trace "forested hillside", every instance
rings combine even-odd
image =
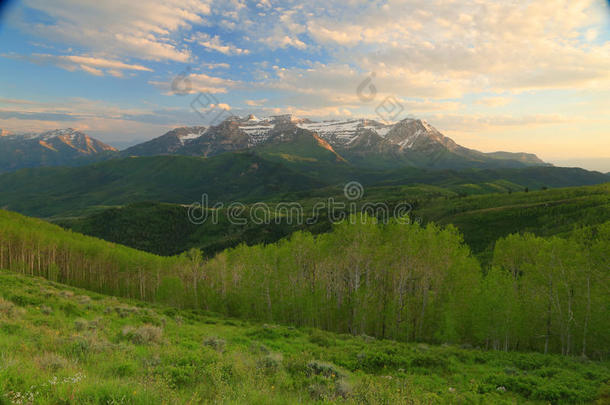
[[[391,207],[406,202],[412,205],[411,217],[425,223],[432,222],[455,225],[463,235],[466,243],[477,256],[484,260],[484,266],[490,263],[495,241],[512,233],[529,232],[539,236],[568,236],[576,227],[600,224],[610,219],[610,182],[602,185],[569,188],[523,191],[490,193],[492,184],[472,185],[470,196],[441,187],[420,185],[414,186],[391,186],[367,188],[358,203],[357,209],[368,203],[384,201]],[[314,224],[299,224],[284,217],[278,217],[266,224],[258,224],[249,221],[245,224],[229,223],[226,211],[220,210],[217,224],[210,221],[197,225],[188,220],[188,207],[177,205],[148,202],[133,204],[118,208],[110,208],[81,217],[57,219],[58,224],[81,233],[162,255],[173,255],[195,248],[201,249],[206,256],[211,256],[224,249],[244,243],[249,245],[275,242],[298,230],[306,230],[315,234],[330,230],[331,224],[327,211],[322,211]],[[324,190],[328,197],[310,197],[302,199],[295,195],[295,200],[302,205],[305,217],[311,217],[315,202],[327,201],[329,195],[337,202],[348,202],[340,189],[329,188]],[[275,212],[276,201],[267,201],[271,212]],[[246,207],[242,217],[248,218],[250,207]],[[511,187],[504,183],[498,183],[498,187]],[[482,188],[486,194],[477,195]]]
[[[273,148],[260,155],[252,152],[225,153],[209,158],[181,156],[161,156],[117,159],[78,168],[48,168],[26,169],[11,173],[0,174],[0,207],[43,218],[80,215],[102,208],[146,201],[183,204],[199,201],[205,193],[211,202],[232,202],[237,200],[252,203],[260,200],[306,198],[318,194],[326,196],[329,187],[342,188],[348,181],[359,181],[364,187],[425,185],[438,187],[464,195],[494,192],[502,192],[540,189],[544,187],[565,187],[600,184],[610,180],[605,174],[575,168],[535,167],[516,169],[462,170],[426,170],[409,167],[393,170],[371,170],[349,165],[337,159],[333,153],[323,148],[317,148],[314,152],[324,154],[326,161],[313,163],[293,157],[283,148]]]
[[[610,254],[610,222],[577,231],[568,239],[513,235],[495,244],[492,271],[484,272],[454,227],[440,228],[432,223],[425,226],[395,222],[380,226],[374,219],[336,225],[333,232],[316,236],[298,231],[288,240],[264,246],[241,246],[221,253],[210,260],[203,260],[198,249],[178,257],[164,258],[72,233],[41,221],[2,211],[0,215],[0,267],[35,275],[105,293],[170,304],[182,308],[200,308],[235,317],[319,328],[342,333],[363,334],[409,342],[458,343],[475,345],[491,349],[544,351],[567,354],[581,354],[600,359],[606,358],[609,350],[606,335],[609,326],[606,314],[608,284],[607,265]]]

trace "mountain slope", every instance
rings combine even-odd
[[[192,140],[201,136],[207,128],[205,127],[179,127],[181,128],[176,128],[157,138],[131,147],[121,152],[121,156],[150,156],[171,154],[175,154],[187,143]]]
[[[243,150],[248,149],[250,142],[248,135],[239,128],[239,124],[236,120],[228,119],[220,124],[209,128],[200,136],[191,140],[178,150],[179,154],[208,157],[214,156],[224,152]]]
[[[276,116],[260,119],[252,115],[242,118],[233,115],[220,124],[206,129],[201,127],[178,128],[156,139],[128,149],[123,155],[147,156],[158,154],[175,154],[210,157],[221,153],[248,149],[263,150],[268,154],[274,147],[279,154],[289,155],[293,160],[310,161],[311,148],[301,143],[306,134],[319,140],[318,144],[337,155],[339,159],[355,166],[377,169],[388,169],[409,166],[436,169],[489,168],[538,166],[547,165],[533,154],[503,152],[485,153],[460,146],[424,121],[416,119],[406,119],[394,124],[383,124],[373,120],[362,119],[316,122],[287,115]],[[298,128],[300,137],[289,136],[281,140],[282,147],[277,146],[279,140],[278,133],[294,130]],[[269,148],[270,143],[277,145]]]
[[[15,172],[0,174],[0,206],[31,215],[45,217],[81,213],[95,207],[113,206],[142,201],[151,201],[188,204],[200,200],[203,193],[207,194],[211,202],[262,199],[269,200],[272,196],[310,194],[316,189],[344,184],[350,181],[358,181],[367,187],[380,186],[426,184],[452,188],[466,194],[484,184],[490,184],[501,180],[516,185],[516,189],[550,187],[563,187],[604,183],[608,181],[608,175],[574,168],[532,167],[518,169],[456,170],[426,170],[410,167],[384,171],[363,169],[345,164],[333,152],[316,146],[313,150],[329,160],[322,163],[281,158],[275,161],[255,151],[225,153],[209,158],[173,156],[136,157],[111,160],[83,167],[46,168],[24,169]],[[492,191],[502,191],[507,187],[485,187]],[[310,137],[308,142],[316,141]]]
[[[297,167],[302,171],[308,171],[313,175],[323,176],[325,171],[336,169],[339,166],[347,166],[346,160],[336,152],[330,144],[315,133],[298,127],[289,123],[281,125],[275,125],[274,129],[269,132],[265,142],[253,148],[253,152],[268,159],[288,164],[292,167]]]
[[[220,155],[209,159],[181,156],[163,156],[117,159],[77,168],[49,168],[27,169],[0,175],[0,207],[38,216],[46,216],[75,211],[82,211],[97,205],[119,205],[140,201],[154,201],[190,204],[195,201],[201,201],[202,194],[206,193],[211,202],[264,196],[320,187],[326,184],[305,174],[298,173],[276,162],[271,162],[251,153],[234,153]]]
[[[441,133],[425,121],[416,119],[405,119],[395,124],[383,126],[381,124],[365,120],[353,121],[351,131],[341,122],[328,124],[323,128],[323,132],[330,139],[335,139],[338,151],[352,162],[367,166],[392,168],[407,165],[423,168],[444,169],[518,167],[546,165],[534,155],[528,154],[501,152],[485,153],[463,147]],[[313,130],[319,127],[307,125]],[[338,138],[337,131],[341,134]]]
[[[44,166],[77,165],[111,156],[116,152],[114,148],[88,136],[82,132],[69,128],[58,130],[50,131],[39,134],[12,135],[3,133],[0,137],[0,172],[32,167]]]

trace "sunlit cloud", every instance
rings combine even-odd
[[[266,114],[293,113],[311,118],[374,117],[376,107],[389,96],[401,104],[407,114],[425,118],[438,128],[458,136],[476,136],[508,130],[540,136],[548,127],[559,133],[574,133],[576,122],[595,123],[601,132],[610,130],[610,123],[598,119],[609,107],[604,89],[610,89],[610,43],[607,4],[598,0],[533,0],[525,2],[492,0],[460,0],[448,2],[439,0],[362,1],[314,0],[303,2],[268,0],[253,2],[234,1],[152,0],[148,2],[93,2],[77,0],[23,0],[23,13],[16,13],[10,23],[20,28],[35,51],[12,50],[0,55],[23,62],[57,66],[68,71],[83,72],[101,82],[118,76],[142,93],[158,95],[157,103],[165,104],[164,112],[175,111],[176,122],[189,120],[178,111],[188,111],[191,98],[182,96],[207,93],[222,97],[219,103],[232,106],[232,112]],[[593,135],[580,136],[578,141],[594,153],[597,149]],[[570,142],[566,136],[555,146],[570,154]],[[136,91],[123,97],[142,107]],[[374,90],[374,97],[362,97],[361,84],[365,91]],[[27,99],[13,93],[7,99]],[[21,109],[11,108],[5,110],[26,114]],[[165,114],[158,125],[168,124]],[[28,119],[24,114],[9,120]]]

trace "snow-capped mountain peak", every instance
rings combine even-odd
[[[408,164],[428,167],[463,167],[480,166],[491,160],[499,165],[497,157],[463,147],[444,135],[426,121],[414,118],[407,118],[395,123],[389,124],[366,118],[352,118],[341,120],[313,121],[288,114],[259,118],[251,114],[244,117],[234,116],[229,117],[220,124],[208,128],[200,127],[177,128],[160,137],[146,143],[137,145],[124,152],[130,155],[181,154],[211,156],[223,152],[253,148],[270,143],[281,142],[285,143],[295,139],[295,134],[311,135],[347,161],[378,162],[382,160],[387,167]],[[513,160],[523,160],[521,156],[509,156],[501,155],[505,162]]]
[[[90,158],[106,152],[116,152],[116,149],[73,128],[49,130],[41,133],[30,133],[10,134],[0,137],[0,150],[7,153],[8,158],[4,162],[0,162],[0,171],[7,170],[12,170],[24,167],[34,167],[42,165],[70,165],[84,158]]]

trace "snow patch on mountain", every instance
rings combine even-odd
[[[178,138],[181,144],[183,145],[189,141],[195,139],[200,138],[198,137],[202,136],[202,133],[187,133],[189,134],[179,135],[178,134]]]
[[[391,125],[385,125],[374,121],[363,119],[353,119],[344,121],[334,121],[312,122],[296,124],[301,128],[315,132],[323,138],[331,143],[335,143],[344,145],[349,144],[355,140],[361,130],[371,130],[383,138],[389,132],[392,127]]]

